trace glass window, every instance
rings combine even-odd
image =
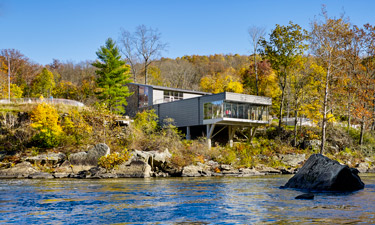
[[[244,116],[244,104],[238,104],[238,118],[242,119],[246,118]]]
[[[149,88],[144,86],[139,86],[138,98],[139,102],[139,107],[144,107],[148,106],[148,102]]]
[[[205,103],[204,106],[204,119],[212,119],[212,103]]]
[[[177,100],[179,100],[183,99],[183,92],[171,91],[166,91],[165,89],[163,96],[164,94],[164,102],[169,102]]]

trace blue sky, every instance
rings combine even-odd
[[[120,31],[120,27],[133,32],[136,26],[143,24],[157,29],[162,33],[162,41],[169,43],[168,51],[161,55],[172,58],[195,54],[202,55],[217,54],[249,54],[250,50],[247,30],[250,25],[265,26],[268,34],[277,24],[287,25],[290,20],[306,29],[315,16],[319,16],[322,4],[326,4],[329,16],[338,17],[344,12],[350,19],[353,24],[360,25],[367,23],[375,24],[375,1],[368,0],[277,0],[157,0],[59,0],[0,0],[0,49],[15,48],[35,62],[43,65],[51,63],[53,58],[65,61],[69,60],[76,62],[96,59],[95,53],[109,36],[117,41]]]

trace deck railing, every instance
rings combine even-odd
[[[46,98],[42,99],[38,98],[18,98],[16,99],[7,99],[0,99],[0,104],[13,104],[11,103],[25,104],[40,103],[44,102],[50,104],[62,104],[76,106],[81,107],[85,106],[84,104],[78,101],[68,99],[52,98]]]

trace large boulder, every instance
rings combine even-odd
[[[182,171],[182,177],[196,177],[207,176],[211,176],[212,174],[211,170],[210,172],[210,167],[201,163],[197,163],[197,165],[193,165],[185,166]]]
[[[18,164],[17,164],[13,167],[5,169],[0,170],[0,178],[27,178],[29,175],[40,172],[34,168],[29,162],[23,162]]]
[[[89,166],[93,166],[93,167],[98,165],[98,161],[100,157],[104,156],[110,153],[110,149],[106,144],[102,143],[96,145],[88,151],[86,152],[81,152],[75,153],[70,155],[69,160],[70,162],[73,166],[78,165]]]
[[[132,160],[130,161],[122,164],[115,168],[112,172],[112,173],[116,174],[118,178],[146,178],[151,176],[151,166],[145,162],[140,160]]]
[[[350,168],[346,165],[342,165],[338,162],[330,159],[320,154],[315,154],[310,157],[299,171],[286,183],[285,188],[292,188],[312,190],[321,191],[355,191],[364,188],[364,184],[358,175],[358,169]]]
[[[279,160],[284,164],[288,166],[295,167],[301,164],[305,161],[306,157],[306,155],[304,154],[279,154],[278,157]]]
[[[49,153],[47,154],[43,154],[31,157],[27,157],[26,160],[27,161],[33,164],[35,163],[40,164],[45,164],[54,165],[63,163],[66,158],[66,155],[62,153]]]

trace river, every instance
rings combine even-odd
[[[295,196],[303,193],[297,190],[283,189],[278,188],[286,183],[290,176],[261,176],[245,178],[225,177],[195,178],[169,178],[88,180],[66,179],[41,180],[19,179],[0,180],[0,224],[6,224],[10,223],[17,224],[193,224],[324,224],[375,224],[375,174],[361,174],[362,179],[366,185],[365,189],[352,193],[315,193],[315,200],[295,200]]]

